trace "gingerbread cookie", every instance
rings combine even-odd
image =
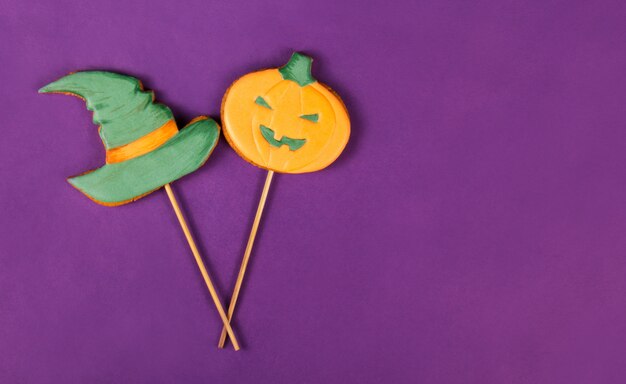
[[[154,101],[153,91],[144,91],[141,82],[134,77],[103,71],[87,71],[70,74],[40,89],[40,93],[60,93],[72,95],[82,98],[93,113],[93,122],[99,126],[98,131],[106,150],[106,164],[99,168],[68,179],[69,183],[99,204],[110,206],[121,205],[138,199],[199,168],[208,158],[218,141],[220,129],[216,122],[204,116],[193,119],[186,127],[179,131],[170,108]]]
[[[170,183],[199,168],[207,160],[218,141],[220,129],[216,122],[204,116],[193,119],[186,127],[179,131],[170,109],[162,104],[154,103],[154,92],[144,90],[139,80],[132,77],[104,71],[89,71],[70,74],[40,89],[40,93],[62,93],[79,97],[87,103],[87,108],[93,112],[93,122],[99,126],[99,133],[106,150],[106,164],[99,168],[69,179],[71,184],[97,203],[109,206],[121,205],[138,199],[164,186],[170,201],[224,326],[232,340],[234,349],[238,350],[239,346],[228,319],[174,193]]]
[[[316,80],[311,73],[312,58],[295,52],[288,63],[282,67],[264,70],[247,74],[234,82],[226,92],[222,102],[222,122],[226,139],[239,155],[253,164],[265,169],[283,173],[303,173],[316,171],[327,167],[340,155],[347,143],[350,135],[350,122],[346,107],[338,96],[330,88]]]
[[[227,91],[223,99],[221,112],[225,136],[236,152],[247,161],[268,171],[263,189],[227,313],[232,317],[235,309],[273,176],[274,172],[298,174],[316,171],[326,167],[336,160],[347,144],[350,134],[350,123],[347,111],[341,99],[329,88],[312,77],[311,70],[312,58],[295,52],[288,63],[282,67],[250,73],[236,80]],[[217,346],[221,348],[225,345],[228,329],[224,328]]]

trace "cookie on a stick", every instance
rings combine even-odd
[[[268,170],[267,176],[228,310],[229,321],[233,315],[274,172],[298,174],[321,170],[335,161],[347,144],[350,134],[350,122],[346,107],[336,93],[313,77],[311,71],[312,58],[299,53],[294,53],[288,63],[282,67],[263,70],[247,74],[235,81],[226,92],[223,98],[221,111],[224,134],[229,144],[242,158],[256,166]],[[224,347],[227,333],[224,328],[219,341],[219,348]]]
[[[220,130],[216,122],[205,116],[195,118],[179,132],[171,110],[163,104],[154,103],[154,92],[144,90],[139,80],[133,77],[104,71],[87,71],[70,74],[40,89],[40,93],[59,93],[77,96],[85,101],[89,110],[93,111],[93,122],[99,126],[98,130],[106,150],[106,164],[99,168],[68,179],[69,183],[92,200],[106,206],[116,206],[134,201],[164,187],[178,219],[225,328],[233,341],[234,350],[238,350],[239,346],[193,238],[170,185],[174,181],[196,170],[205,163],[217,144]]]

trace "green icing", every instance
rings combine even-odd
[[[93,122],[101,127],[100,132],[101,139],[107,149],[114,148],[130,143],[155,130],[173,118],[172,112],[167,106],[153,102],[153,92],[142,91],[140,81],[134,77],[101,71],[87,71],[70,74],[40,89],[40,93],[70,93],[85,99],[88,109],[93,111]]]
[[[199,168],[207,159],[217,143],[219,135],[219,127],[212,119],[204,118],[193,123],[183,129],[176,135],[159,148],[142,156],[124,162],[108,164],[92,172],[83,175],[68,179],[72,185],[93,199],[101,203],[110,204],[126,202],[155,190]]]
[[[307,115],[302,115],[299,117],[316,123],[317,123],[319,118],[319,114],[309,114]]]
[[[270,110],[272,109],[270,105],[266,102],[264,98],[260,96],[258,96],[255,101],[255,103],[266,108],[270,109]]]
[[[281,140],[276,140],[274,137],[275,134],[273,130],[266,126],[262,125],[261,124],[260,128],[262,135],[266,140],[269,144],[275,147],[279,147],[283,145],[287,145],[292,152],[300,148],[306,143],[306,139],[295,139],[285,136],[282,137]]]
[[[302,54],[295,52],[291,57],[288,63],[282,67],[278,69],[284,79],[293,81],[297,83],[302,87],[312,83],[316,82],[311,73],[312,58]]]

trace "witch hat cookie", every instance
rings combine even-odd
[[[69,179],[71,184],[97,203],[109,206],[121,205],[138,199],[160,188],[164,187],[198,266],[223,323],[233,341],[234,350],[238,350],[239,346],[218,296],[172,189],[170,183],[196,170],[207,160],[218,141],[220,130],[216,122],[204,116],[192,120],[186,127],[179,131],[170,109],[162,104],[155,103],[153,91],[144,91],[139,79],[105,71],[89,71],[70,74],[40,89],[40,93],[62,93],[81,97],[87,104],[87,108],[93,112],[93,122],[99,125],[99,133],[106,150],[106,164],[99,168]]]
[[[106,164],[98,169],[67,179],[71,184],[97,203],[109,206],[121,205],[138,199],[161,187],[194,171],[204,164],[217,143],[219,136],[219,126],[212,120],[206,117],[199,117],[191,121],[186,127],[179,131],[171,111],[167,106],[154,102],[153,91],[144,91],[141,82],[135,78],[115,73],[99,71],[89,71],[70,74],[40,89],[40,93],[60,93],[78,96],[86,101],[88,110],[93,111],[93,122],[99,126],[99,133],[106,150]]]

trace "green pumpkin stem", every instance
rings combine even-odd
[[[295,52],[291,57],[288,63],[278,69],[284,79],[293,81],[297,83],[302,87],[317,81],[312,75],[311,72],[312,58],[308,56]]]

